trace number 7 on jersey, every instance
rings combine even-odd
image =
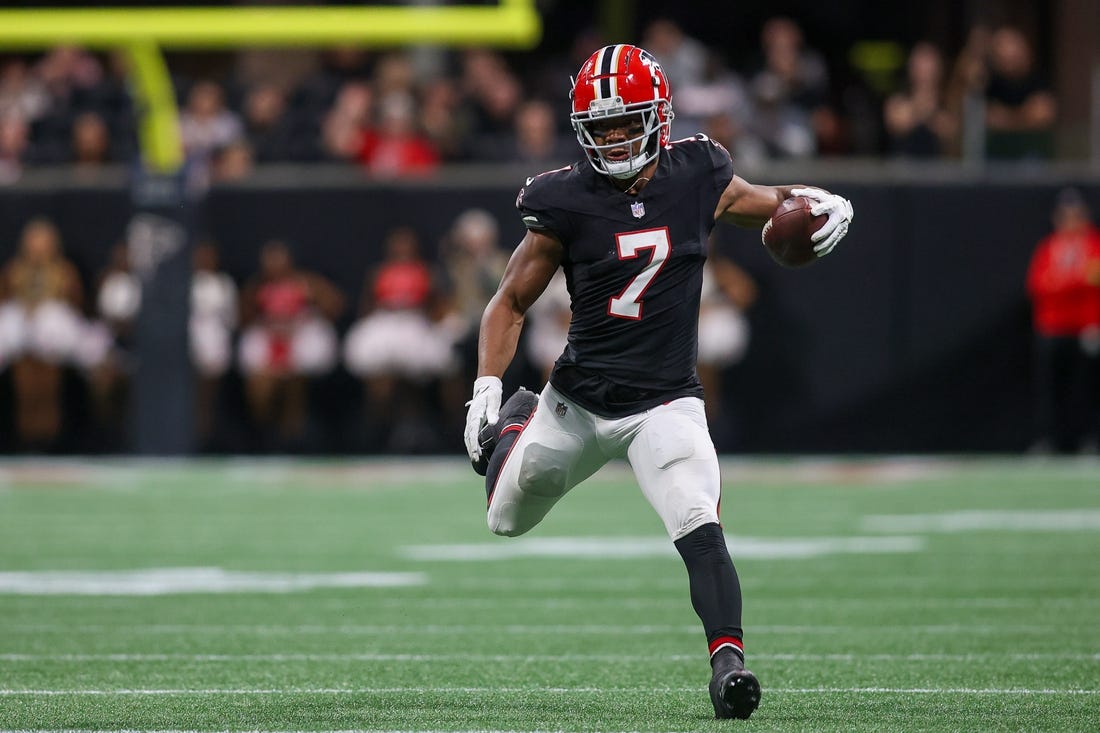
[[[631,280],[620,294],[609,299],[607,311],[611,316],[638,321],[642,315],[643,295],[662,268],[671,250],[670,234],[667,226],[662,228],[616,234],[616,243],[619,260],[635,259],[642,250],[652,250],[649,261],[643,269]]]

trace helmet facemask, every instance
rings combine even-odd
[[[580,145],[585,150],[594,169],[599,173],[619,179],[628,179],[634,177],[659,154],[660,140],[668,137],[668,131],[673,115],[668,100],[660,99],[625,105],[621,97],[591,101],[588,110],[571,114],[571,122]],[[640,116],[643,130],[640,135],[612,143],[598,144],[590,128],[594,123],[634,116]],[[629,153],[628,157],[617,161],[609,159],[605,154],[611,150],[626,147]],[[622,120],[623,127],[631,124],[626,120]],[[664,120],[659,112],[665,110]],[[633,153],[637,145],[638,154]]]

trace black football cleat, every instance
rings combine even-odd
[[[478,439],[481,449],[480,458],[471,461],[474,471],[482,476],[486,475],[492,454],[498,443],[501,435],[505,428],[524,425],[534,411],[539,401],[539,395],[521,387],[500,407],[498,422],[493,425],[486,424],[479,432]]]
[[[711,698],[717,719],[748,719],[757,708],[761,697],[761,687],[754,674],[744,668],[743,662],[737,654],[728,650],[718,652],[713,662],[713,673],[709,688]]]

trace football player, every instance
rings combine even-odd
[[[720,483],[717,456],[709,436],[696,363],[700,293],[708,236],[717,221],[761,229],[784,198],[804,195],[814,200],[813,214],[828,214],[828,221],[814,236],[816,255],[826,256],[845,235],[854,212],[848,200],[815,187],[754,185],[735,175],[728,151],[703,135],[670,142],[673,114],[669,84],[656,58],[639,47],[619,43],[599,49],[584,63],[573,83],[571,122],[586,159],[528,179],[515,202],[527,230],[485,312],[480,326],[479,365],[463,437],[476,472],[486,476],[489,528],[498,535],[517,536],[535,527],[562,496],[612,458],[627,458],[642,491],[664,523],[688,570],[691,601],[704,626],[711,659],[710,695],[717,718],[748,718],[760,702],[760,684],[744,665],[740,585],[719,522]],[[502,376],[514,355],[526,313],[559,268],[564,270],[573,307],[568,343],[540,394],[521,389],[502,404]]]

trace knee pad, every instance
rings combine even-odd
[[[579,452],[579,440],[572,435],[562,434],[563,438],[576,442],[578,446],[567,448],[556,448],[534,442],[525,447],[519,471],[518,485],[523,492],[537,496],[553,498],[560,496],[566,491],[569,472],[572,460]]]
[[[496,507],[496,512],[491,508],[487,515],[487,522],[489,530],[494,534],[500,536],[513,537],[521,535],[526,532],[528,528],[523,528],[517,525],[515,521],[515,516],[514,507],[506,505]]]

